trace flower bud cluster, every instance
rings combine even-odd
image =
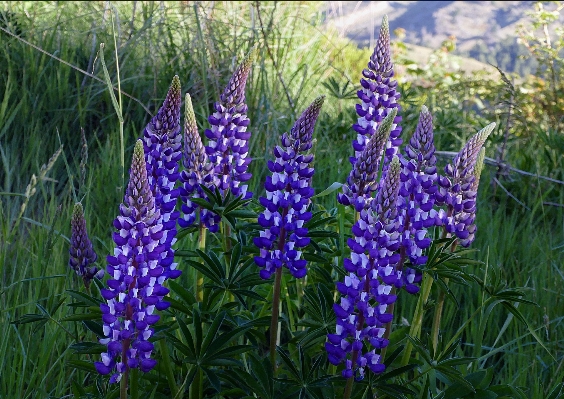
[[[303,277],[307,274],[306,261],[302,256],[300,248],[308,245],[310,240],[307,236],[308,230],[304,225],[310,220],[312,215],[307,209],[314,191],[311,185],[311,180],[315,170],[310,166],[314,158],[313,154],[309,154],[312,144],[312,136],[316,121],[324,101],[324,97],[319,97],[305,110],[295,123],[289,134],[284,133],[281,138],[281,145],[274,148],[275,161],[268,161],[268,168],[273,175],[267,177],[265,182],[266,196],[260,198],[260,202],[266,209],[259,215],[258,222],[264,229],[254,240],[255,245],[260,248],[260,255],[255,257],[255,263],[261,268],[260,275],[263,279],[268,279],[279,267],[286,266],[294,277],[299,278]]]
[[[394,107],[379,126],[375,134],[369,140],[367,144],[354,164],[345,184],[342,186],[343,192],[338,194],[337,199],[342,205],[353,205],[355,209],[359,212],[369,206],[372,198],[372,193],[376,190],[378,183],[377,179],[381,164],[382,156],[384,152],[397,111]]]
[[[69,251],[69,265],[78,275],[82,277],[86,288],[90,285],[91,280],[95,277],[99,279],[103,277],[104,269],[99,270],[96,266],[92,265],[97,259],[97,255],[94,250],[87,232],[83,209],[81,203],[76,203],[74,207],[71,222],[71,243]]]
[[[400,109],[398,102],[401,93],[396,91],[397,81],[393,79],[394,73],[390,55],[390,37],[388,19],[384,17],[376,47],[368,64],[368,68],[363,70],[363,77],[360,82],[362,87],[357,94],[362,103],[356,105],[356,110],[359,117],[357,123],[352,126],[357,133],[357,139],[352,143],[356,154],[350,159],[353,165],[357,162],[372,135],[377,131],[379,125],[392,109]],[[386,156],[389,163],[403,141],[399,137],[401,133],[400,116],[396,116],[393,121],[390,134],[386,146]]]
[[[468,246],[473,240],[476,228],[474,224],[477,189],[475,170],[479,154],[487,138],[494,128],[496,123],[491,123],[470,138],[464,147],[455,157],[452,164],[447,164],[445,168],[445,176],[440,176],[438,182],[439,188],[435,196],[437,204],[446,205],[448,209],[439,211],[439,218],[447,233],[454,234],[460,239],[461,245]]]
[[[405,156],[400,159],[402,164],[400,196],[404,200],[401,209],[404,228],[402,239],[402,246],[405,252],[405,256],[410,260],[413,265],[421,265],[427,262],[427,257],[423,255],[423,251],[431,245],[431,239],[427,235],[427,229],[436,224],[437,212],[434,208],[435,194],[437,190],[437,173],[432,121],[432,117],[427,107],[423,106],[416,130],[405,149]],[[420,276],[411,268],[403,268],[404,288],[411,293],[417,293],[419,288],[413,283],[420,280]]]
[[[345,368],[342,373],[345,378],[354,377],[362,380],[366,366],[373,372],[380,373],[385,369],[376,350],[386,347],[389,342],[384,336],[386,324],[392,320],[393,315],[387,312],[388,306],[394,303],[398,297],[392,292],[392,287],[401,283],[401,273],[395,269],[400,259],[399,252],[402,226],[398,215],[398,195],[400,184],[400,164],[396,155],[391,162],[388,174],[381,180],[377,196],[372,202],[371,207],[360,212],[360,218],[354,225],[352,230],[354,237],[347,240],[351,251],[351,257],[344,260],[344,268],[349,273],[345,278],[344,283],[336,283],[341,296],[340,303],[333,306],[337,317],[336,334],[329,334],[326,345],[329,361],[335,365],[345,362]]]
[[[207,198],[201,187],[203,186],[210,187],[213,179],[212,177],[213,165],[209,162],[199,133],[191,100],[190,95],[186,93],[185,102],[184,145],[184,150],[183,165],[185,169],[181,173],[180,178],[183,184],[180,189],[180,193],[182,200],[182,216],[179,220],[180,227],[189,227],[195,222],[199,206],[192,201],[191,198]],[[200,223],[203,223],[212,232],[217,232],[219,228],[219,217],[213,213],[205,209],[200,209]]]
[[[112,237],[116,245],[113,255],[107,257],[108,288],[100,291],[107,303],[101,304],[104,338],[99,341],[107,347],[107,351],[101,354],[102,360],[94,365],[100,374],[111,374],[110,383],[118,382],[128,368],[138,368],[145,372],[150,371],[157,362],[151,358],[153,345],[149,340],[154,332],[152,326],[160,319],[155,310],[166,310],[171,304],[163,299],[170,291],[162,285],[167,278],[177,278],[181,273],[173,263],[167,264],[167,259],[161,256],[167,245],[161,242],[165,232],[160,211],[156,206],[156,201],[149,183],[142,142],[139,140],[135,146],[130,173],[130,177],[124,201],[120,206],[120,214],[114,221],[114,226],[117,230]]]
[[[159,224],[162,224],[163,232],[160,242],[164,247],[161,264],[165,269],[165,273],[176,274],[172,245],[176,242],[176,224],[180,213],[175,209],[180,190],[174,186],[179,178],[179,164],[182,157],[182,137],[180,129],[181,86],[178,76],[174,76],[169,90],[162,106],[144,130],[143,137],[148,182],[155,200],[155,204],[160,214]]]
[[[250,123],[247,113],[248,108],[245,102],[245,87],[255,54],[253,49],[238,67],[231,78],[219,101],[214,104],[214,113],[209,116],[210,129],[206,129],[205,136],[209,139],[206,151],[210,161],[214,166],[213,186],[218,188],[224,194],[228,189],[236,196],[241,196],[245,199],[252,198],[252,193],[247,191],[249,186],[245,183],[251,178],[251,174],[246,172],[251,159],[248,155],[248,141],[252,133],[247,132],[247,127]]]

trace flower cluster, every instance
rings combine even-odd
[[[268,161],[268,168],[273,175],[267,177],[265,184],[266,196],[260,198],[260,202],[266,209],[259,215],[258,222],[264,229],[254,240],[255,245],[260,248],[260,255],[254,258],[256,263],[261,269],[260,276],[264,279],[268,279],[279,267],[286,266],[294,277],[299,278],[303,277],[307,274],[306,263],[299,248],[309,245],[310,240],[307,236],[308,230],[303,226],[311,217],[311,213],[306,211],[314,191],[311,185],[311,180],[315,170],[310,165],[314,157],[309,151],[312,146],[312,136],[316,121],[324,101],[323,96],[316,99],[301,115],[295,123],[289,134],[284,133],[281,138],[281,145],[274,148],[275,161]]]
[[[344,205],[353,205],[355,209],[359,212],[369,206],[372,194],[376,190],[378,183],[377,179],[380,169],[382,157],[397,112],[397,108],[393,108],[379,126],[375,134],[372,135],[367,144],[354,164],[345,184],[342,187],[343,192],[338,194],[337,198],[340,203]]]
[[[436,201],[439,205],[446,204],[447,210],[439,211],[439,218],[447,233],[455,234],[459,239],[462,246],[469,246],[473,240],[476,228],[474,224],[477,189],[476,176],[475,172],[479,154],[487,138],[494,128],[496,123],[491,123],[470,138],[466,144],[455,157],[452,164],[447,164],[445,168],[445,176],[440,176],[438,180],[439,188],[435,195]]]
[[[190,96],[186,93],[185,102],[184,145],[183,165],[185,169],[181,173],[180,178],[183,184],[179,191],[183,202],[182,207],[182,217],[178,219],[180,227],[189,227],[195,222],[198,209],[198,205],[191,201],[191,198],[206,198],[201,186],[211,187],[213,165],[209,162],[200,136],[198,130]],[[207,226],[211,232],[217,232],[219,225],[218,216],[205,209],[200,209],[200,222]]]
[[[252,193],[247,191],[248,187],[245,183],[251,178],[251,174],[246,172],[251,159],[248,155],[248,141],[252,133],[246,131],[250,121],[246,115],[248,107],[245,102],[245,87],[256,51],[252,50],[238,67],[231,78],[219,101],[214,104],[215,111],[208,119],[211,127],[205,131],[205,135],[209,139],[206,151],[210,161],[214,165],[213,188],[217,187],[222,194],[229,190],[236,196],[241,196],[245,199],[252,198]]]
[[[396,155],[390,165],[388,173],[380,182],[377,195],[370,208],[360,211],[360,218],[354,225],[352,230],[354,237],[347,240],[351,251],[351,257],[344,260],[344,268],[349,273],[344,282],[337,283],[337,288],[341,295],[340,304],[334,304],[334,310],[337,316],[336,334],[329,334],[326,346],[329,361],[336,365],[345,362],[345,368],[342,373],[346,379],[355,376],[358,380],[363,378],[366,366],[374,373],[382,372],[385,367],[380,361],[380,355],[375,351],[387,346],[389,342],[384,336],[386,324],[392,320],[393,314],[387,313],[388,305],[394,304],[397,297],[392,291],[392,287],[400,282],[401,274],[395,268],[400,259],[399,253],[401,234],[401,225],[398,212],[398,196],[400,184],[400,163]]]
[[[76,203],[74,207],[71,222],[71,243],[69,251],[69,266],[80,276],[82,276],[85,286],[89,287],[91,280],[95,277],[101,279],[104,273],[103,269],[99,270],[96,266],[91,266],[97,259],[97,255],[93,249],[92,244],[88,236],[83,210],[81,203]]]
[[[396,91],[397,83],[393,78],[394,73],[390,55],[390,37],[388,19],[384,17],[376,46],[368,64],[368,68],[362,70],[363,77],[360,82],[362,87],[357,94],[362,103],[356,105],[356,110],[359,117],[357,123],[352,126],[357,133],[357,139],[352,143],[356,155],[350,160],[353,165],[357,162],[372,135],[377,131],[378,126],[391,110],[400,108],[398,101],[401,94]],[[389,163],[402,142],[400,138],[401,128],[398,124],[402,117],[396,116],[393,121],[390,134],[386,146],[386,156]]]
[[[423,106],[415,132],[405,148],[405,155],[401,160],[402,166],[400,196],[404,200],[401,205],[403,226],[402,247],[406,257],[415,265],[421,265],[427,262],[427,257],[423,255],[423,250],[430,246],[431,240],[427,235],[427,229],[436,224],[437,213],[434,207],[435,194],[437,190],[437,173],[432,120],[432,116],[427,107]],[[402,279],[404,288],[411,293],[416,293],[420,289],[413,283],[420,280],[420,276],[412,268],[402,268]]]
[[[111,374],[110,383],[118,382],[129,368],[138,368],[147,373],[155,366],[156,361],[150,357],[154,346],[149,340],[152,336],[154,331],[152,327],[159,319],[159,315],[154,314],[155,310],[165,310],[171,305],[162,299],[170,291],[162,285],[166,278],[174,278],[180,276],[180,271],[175,269],[175,264],[163,265],[164,260],[161,255],[166,249],[166,245],[161,242],[165,232],[160,211],[156,206],[156,201],[149,182],[142,141],[140,139],[135,146],[130,173],[130,179],[123,202],[120,206],[120,215],[113,221],[117,232],[112,235],[116,245],[113,255],[107,257],[108,289],[102,289],[101,294],[107,303],[100,305],[105,338],[99,341],[107,346],[107,352],[101,353],[101,362],[95,362],[95,367],[100,374]]]
[[[174,262],[174,253],[172,246],[176,240],[176,225],[179,213],[175,208],[180,189],[174,187],[179,177],[179,165],[182,155],[182,138],[180,131],[181,86],[178,76],[174,76],[169,90],[163,104],[151,121],[144,129],[143,138],[148,183],[154,197],[156,206],[160,214],[159,224],[162,224],[163,232],[160,241],[164,248],[162,252],[160,265],[165,268],[165,274],[167,278],[175,278],[179,273]]]

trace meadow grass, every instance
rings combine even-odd
[[[103,78],[96,54],[101,42],[107,43],[105,57],[115,86],[117,82],[115,59],[119,59],[121,89],[141,102],[123,96],[125,159],[129,159],[134,142],[151,116],[162,101],[173,74],[180,75],[184,91],[190,91],[201,133],[206,126],[205,118],[237,62],[250,46],[260,42],[262,48],[247,89],[251,123],[252,191],[260,195],[271,148],[310,100],[321,94],[329,95],[316,132],[314,185],[318,193],[335,181],[344,181],[348,172],[355,99],[347,92],[349,75],[356,87],[362,65],[351,61],[367,54],[319,27],[318,4],[262,4],[260,19],[254,6],[240,2],[177,4],[146,2],[126,3],[0,3],[2,26],[19,26],[21,37],[60,58]],[[70,394],[71,382],[82,383],[85,373],[65,364],[76,357],[68,347],[81,338],[71,322],[59,321],[73,312],[63,292],[78,288],[80,282],[68,267],[68,239],[72,204],[77,200],[83,201],[90,234],[102,265],[111,248],[112,223],[123,195],[120,172],[119,127],[105,83],[92,79],[0,31],[0,171],[0,329],[0,397],[59,397]],[[496,171],[487,168],[481,185],[475,258],[485,263],[472,267],[474,273],[489,280],[496,271],[512,286],[527,287],[528,298],[540,304],[538,308],[521,304],[519,308],[543,340],[554,358],[536,343],[525,327],[509,317],[507,312],[496,308],[485,326],[473,321],[463,335],[462,352],[486,357],[493,349],[500,351],[484,359],[484,365],[496,365],[495,381],[530,387],[530,397],[543,398],[548,388],[564,378],[563,323],[564,243],[563,208],[542,203],[564,204],[563,187],[526,176],[505,182],[508,190],[529,208],[525,208],[498,188],[495,192],[488,176]],[[464,121],[457,106],[441,105],[437,97],[431,110],[436,112],[437,146],[439,150],[458,150],[465,138],[477,131],[486,118],[471,110]],[[508,150],[513,166],[543,175],[562,166],[551,137],[537,136],[525,141],[516,139]],[[452,286],[461,306],[446,302],[444,331],[454,331],[479,307],[482,300],[474,287]],[[405,141],[413,131],[419,107],[424,101],[421,92],[406,85],[403,96]],[[30,197],[22,196],[31,178],[62,144],[64,151]],[[80,127],[86,130],[89,154],[85,187],[79,187]],[[401,299],[396,320],[411,319],[416,298]],[[479,336],[482,348],[464,347],[464,341],[477,342]],[[324,198],[327,208],[336,205],[333,195]],[[36,323],[12,324],[30,319],[35,314]],[[331,77],[339,83],[338,90],[332,89]],[[20,219],[21,204],[29,201]]]

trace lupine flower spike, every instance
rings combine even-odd
[[[235,71],[218,102],[214,106],[215,111],[208,119],[211,127],[204,132],[209,140],[205,150],[214,167],[214,179],[213,186],[218,187],[223,195],[228,189],[236,196],[241,196],[245,199],[252,198],[252,193],[247,191],[248,187],[245,183],[251,178],[251,174],[246,172],[251,159],[248,155],[248,143],[251,133],[246,131],[250,121],[246,115],[248,107],[245,102],[245,87],[256,53],[256,49],[252,49]]]
[[[314,156],[308,152],[312,146],[312,136],[317,119],[324,101],[324,95],[316,99],[300,116],[289,133],[284,133],[281,138],[281,145],[274,148],[275,161],[268,161],[268,168],[273,175],[267,177],[265,184],[266,196],[260,198],[260,202],[266,209],[259,215],[258,222],[264,229],[253,241],[260,249],[260,255],[254,258],[256,263],[261,268],[260,275],[263,279],[268,279],[279,268],[283,266],[287,267],[295,278],[305,277],[307,271],[305,261],[299,248],[309,245],[310,240],[307,236],[308,230],[303,226],[311,217],[311,213],[306,211],[314,191],[311,185],[311,180],[315,170],[311,166]]]
[[[386,312],[389,305],[395,302],[397,297],[392,292],[392,286],[398,282],[399,277],[394,268],[399,260],[400,231],[401,227],[398,216],[397,206],[400,181],[400,163],[396,155],[392,160],[387,175],[381,180],[377,195],[369,209],[361,211],[361,218],[353,227],[354,238],[349,239],[348,244],[351,249],[351,258],[345,259],[344,268],[349,274],[345,277],[345,281],[337,283],[337,288],[341,295],[340,303],[334,305],[337,321],[336,334],[328,334],[328,340],[325,344],[329,361],[335,365],[345,362],[345,368],[342,373],[343,377],[348,378],[363,379],[366,367],[375,373],[381,373],[385,368],[376,351],[387,346],[389,342],[384,337],[385,325],[392,320],[393,315]]]
[[[163,232],[160,242],[166,248],[162,253],[161,265],[165,268],[166,278],[177,278],[181,273],[175,269],[174,252],[171,247],[176,241],[176,225],[179,212],[175,210],[177,199],[179,195],[179,189],[174,186],[179,177],[179,165],[182,155],[182,137],[180,131],[181,88],[178,76],[174,76],[171,85],[164,102],[157,114],[144,129],[143,137],[148,183],[154,197],[156,206],[160,213],[160,222],[163,226]]]
[[[103,277],[104,271],[103,269],[100,270],[92,264],[97,260],[97,255],[94,250],[91,242],[88,236],[83,210],[81,203],[76,203],[74,207],[71,222],[71,243],[69,251],[69,265],[78,275],[82,277],[86,288],[88,288],[92,279],[95,277],[99,279]]]
[[[181,173],[180,178],[183,184],[180,190],[180,194],[183,201],[182,208],[183,216],[178,220],[180,227],[189,227],[195,222],[198,206],[189,199],[194,198],[205,198],[205,194],[201,188],[202,185],[206,186],[210,186],[212,181],[212,172],[213,166],[208,160],[197,126],[190,95],[186,93],[185,100],[184,145],[184,149],[183,164],[185,169]],[[200,209],[200,223],[203,223],[213,232],[217,231],[219,221],[216,215],[204,209]]]
[[[460,239],[460,243],[465,246],[470,244],[469,237],[475,233],[475,226],[470,229],[473,224],[472,210],[475,206],[477,192],[475,182],[476,178],[475,171],[479,154],[487,138],[494,128],[496,123],[491,123],[469,139],[467,143],[455,157],[452,164],[448,164],[445,168],[445,176],[439,176],[439,189],[435,195],[437,204],[447,204],[446,213],[443,209],[439,212],[437,224],[443,225],[447,233],[454,234]]]
[[[149,183],[142,142],[140,139],[135,146],[130,173],[130,179],[123,202],[120,206],[120,215],[113,221],[117,232],[112,235],[115,245],[114,254],[107,257],[108,288],[100,291],[106,303],[100,305],[102,314],[104,338],[99,342],[107,346],[107,351],[101,354],[101,361],[94,364],[100,374],[111,374],[110,383],[118,382],[129,368],[138,368],[145,372],[150,371],[157,363],[151,356],[154,346],[149,340],[154,332],[152,326],[159,320],[159,316],[155,314],[155,310],[166,310],[171,304],[162,299],[170,291],[161,284],[175,271],[172,265],[163,266],[162,252],[166,250],[166,245],[160,241],[165,232],[161,220],[161,215]]]
[[[469,233],[468,237],[460,240],[460,244],[464,247],[468,247],[474,241],[476,229],[475,221],[476,213],[476,201],[474,201],[474,206],[470,209],[465,212],[468,213],[467,222],[467,230]],[[478,155],[475,168],[474,169],[474,180],[472,186],[470,190],[477,193],[479,185],[480,177],[483,167],[485,156],[485,148],[482,147]]]
[[[401,160],[402,166],[400,196],[405,199],[401,206],[403,228],[402,247],[404,257],[408,257],[413,265],[421,265],[427,262],[427,257],[423,255],[423,250],[431,245],[431,239],[427,236],[427,229],[435,224],[437,212],[433,209],[435,196],[437,189],[437,174],[432,119],[431,113],[423,105],[416,130],[405,149],[405,156]],[[419,289],[414,283],[421,279],[421,275],[416,275],[415,270],[408,268],[402,268],[402,284],[409,293],[416,293]]]
[[[363,88],[357,93],[361,103],[356,105],[356,110],[359,117],[357,123],[352,126],[357,133],[357,138],[353,143],[355,154],[350,163],[354,165],[372,136],[377,130],[379,125],[392,109],[400,109],[398,102],[401,93],[396,91],[397,81],[393,79],[394,73],[390,53],[390,36],[387,16],[384,16],[377,44],[368,64],[368,68],[362,70],[363,77],[360,82]],[[398,123],[402,120],[400,116],[395,116],[386,146],[387,165],[389,163],[401,144],[401,127]]]
[[[358,212],[370,205],[372,194],[376,189],[378,184],[377,180],[380,169],[382,157],[397,113],[397,109],[393,108],[378,127],[376,132],[369,140],[367,144],[354,164],[345,184],[342,188],[343,192],[338,194],[337,198],[340,203],[344,205],[353,205]]]

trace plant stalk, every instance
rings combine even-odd
[[[167,344],[165,339],[159,340],[159,345],[162,355],[162,362],[169,387],[171,391],[172,399],[177,398],[179,390],[176,383],[170,361],[170,356]]]
[[[419,338],[421,330],[423,320],[425,303],[426,303],[430,293],[433,281],[432,277],[428,274],[425,274],[421,286],[421,293],[418,300],[415,312],[413,317],[409,334],[410,336],[415,338]],[[411,341],[408,341],[406,345],[402,359],[401,364],[403,366],[407,365],[409,361],[413,347]]]

